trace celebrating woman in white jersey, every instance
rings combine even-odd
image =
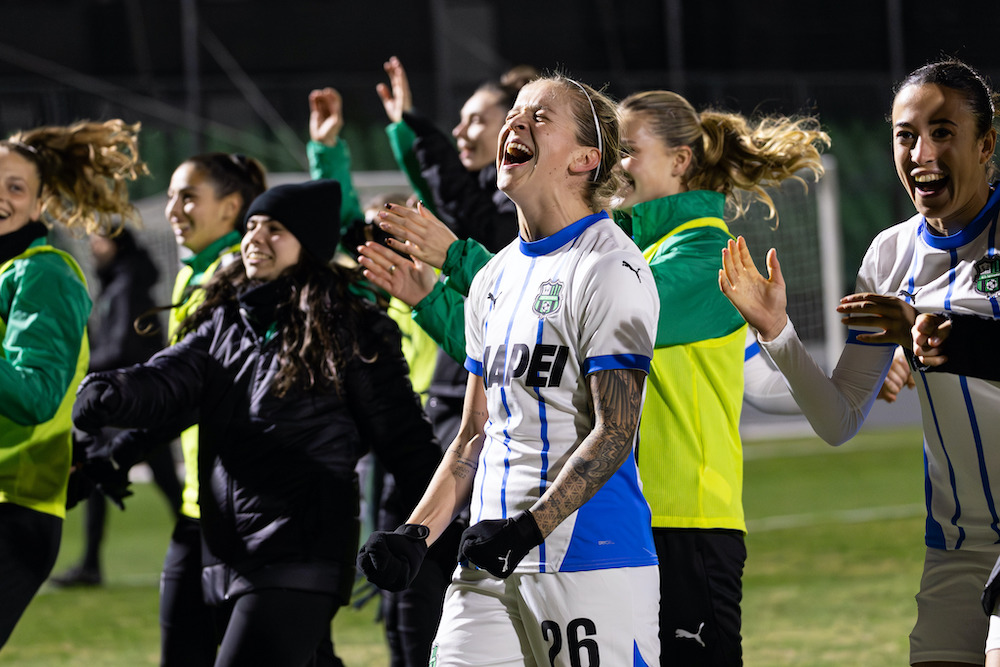
[[[1000,255],[998,249],[1000,193],[990,184],[994,169],[991,163],[996,141],[994,95],[983,78],[967,64],[952,60],[930,64],[913,72],[897,87],[892,110],[893,151],[898,176],[918,212],[913,218],[881,232],[872,243],[858,273],[857,293],[844,298],[839,307],[850,326],[848,344],[830,380],[807,355],[786,314],[784,284],[774,249],[767,254],[769,279],[764,279],[754,266],[744,241],[730,242],[724,253],[719,285],[758,333],[762,346],[786,377],[797,402],[818,434],[835,446],[853,437],[865,419],[891,361],[896,344],[912,350],[911,328],[919,311],[1000,316]],[[915,665],[983,664],[987,622],[978,602],[982,588],[1000,551],[1000,483],[1000,449],[994,446],[1000,426],[1000,383],[954,374],[920,372],[917,380],[923,418],[927,516],[925,565],[917,600],[919,616],[910,637],[910,662]],[[985,345],[983,354],[996,354]]]
[[[427,548],[463,506],[471,502],[472,525],[462,537],[461,563],[449,589],[432,656],[433,665],[577,664],[584,651],[592,664],[651,665],[658,662],[657,620],[658,580],[648,506],[642,496],[633,452],[659,307],[651,272],[638,249],[601,208],[617,187],[619,144],[616,108],[604,95],[559,75],[534,81],[522,89],[499,136],[498,185],[517,205],[520,235],[475,276],[466,306],[466,366],[470,371],[462,428],[417,509],[395,533],[375,533],[362,551],[358,562],[372,581],[384,587],[406,585]]]

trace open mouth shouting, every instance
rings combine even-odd
[[[931,197],[937,194],[945,188],[949,180],[947,175],[940,173],[924,173],[913,176],[915,189],[918,194],[923,197]]]
[[[534,153],[531,148],[517,141],[511,141],[507,143],[502,156],[502,166],[514,166],[523,164],[534,158]]]

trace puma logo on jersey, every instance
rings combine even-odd
[[[507,554],[503,556],[498,556],[498,560],[502,562],[502,566],[501,571],[503,573],[507,573],[509,569],[509,560],[512,550],[508,550]]]
[[[914,300],[917,294],[920,290],[920,287],[912,293],[910,293],[905,290],[901,289],[898,291],[898,295],[905,297],[911,300]]]
[[[626,261],[622,260],[622,266],[627,268],[635,273],[638,280],[641,283],[640,269],[634,268]]]
[[[690,639],[694,640],[703,647],[706,646],[700,635],[705,624],[703,621],[699,626],[697,632],[693,633],[679,628],[675,630],[675,638],[684,639]]]
[[[493,386],[509,386],[514,379],[525,376],[524,384],[529,387],[554,387],[559,386],[569,355],[569,347],[560,345],[538,344],[531,347],[520,342],[508,345],[500,345],[494,350],[491,345],[484,350],[483,380],[485,388]]]
[[[496,296],[491,292],[487,294],[487,298],[492,302],[493,306],[496,306],[496,301],[497,297],[499,294]]]

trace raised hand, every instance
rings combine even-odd
[[[418,260],[411,260],[386,247],[374,242],[368,242],[363,246],[358,247],[359,256],[358,261],[363,268],[363,275],[375,285],[412,307],[432,292],[437,277],[432,267]]]
[[[723,267],[719,272],[719,287],[750,325],[757,330],[760,338],[765,341],[773,340],[784,328],[788,319],[786,309],[787,301],[785,285],[774,248],[769,250],[766,257],[768,278],[764,278],[755,266],[744,238],[740,236],[737,240],[730,240],[722,251]]]
[[[858,341],[873,343],[896,343],[907,349],[912,349],[912,328],[917,315],[915,308],[898,297],[868,293],[858,293],[843,297],[837,311],[845,315],[841,322],[852,327],[869,327],[881,329],[881,332],[862,333],[857,336]]]
[[[913,350],[914,354],[923,365],[930,367],[939,366],[949,360],[943,350],[944,343],[951,334],[952,326],[952,320],[942,315],[924,313],[917,316],[911,330]]]
[[[443,266],[449,246],[459,238],[442,222],[421,203],[418,202],[416,210],[398,205],[389,204],[378,213],[379,227],[394,237],[387,240],[390,247],[414,257],[424,263],[439,269]]]
[[[383,66],[385,71],[389,78],[390,84],[380,83],[376,86],[376,91],[382,102],[387,116],[391,122],[396,123],[402,121],[402,113],[412,110],[412,96],[406,73],[401,62],[396,56],[392,56]]]
[[[344,123],[341,96],[335,89],[328,87],[311,91],[309,95],[310,114],[309,125],[310,137],[313,141],[333,147],[337,142]]]

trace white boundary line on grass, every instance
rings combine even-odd
[[[743,443],[744,461],[760,460],[774,458],[814,456],[823,455],[840,455],[876,451],[884,451],[913,448],[916,456],[922,455],[922,440],[904,441],[890,439],[868,442],[863,445],[855,445],[850,441],[839,446],[831,446],[814,436],[816,443],[809,443],[782,441],[762,443],[752,441]]]
[[[915,518],[926,515],[926,507],[920,503],[886,506],[766,517],[746,520],[748,532],[755,533],[798,528],[827,524],[847,524],[886,520]],[[783,458],[829,455],[833,456],[876,451],[887,451],[914,448],[914,456],[922,456],[922,440],[906,441],[889,439],[868,442],[861,446],[854,446],[849,442],[835,448],[819,440],[813,443],[782,441],[762,443],[744,442],[744,461],[750,461]]]
[[[927,510],[923,504],[916,503],[904,505],[863,508],[857,509],[778,516],[746,520],[748,533],[756,533],[814,526],[825,524],[842,524],[863,523],[882,520],[905,519],[924,516]]]

